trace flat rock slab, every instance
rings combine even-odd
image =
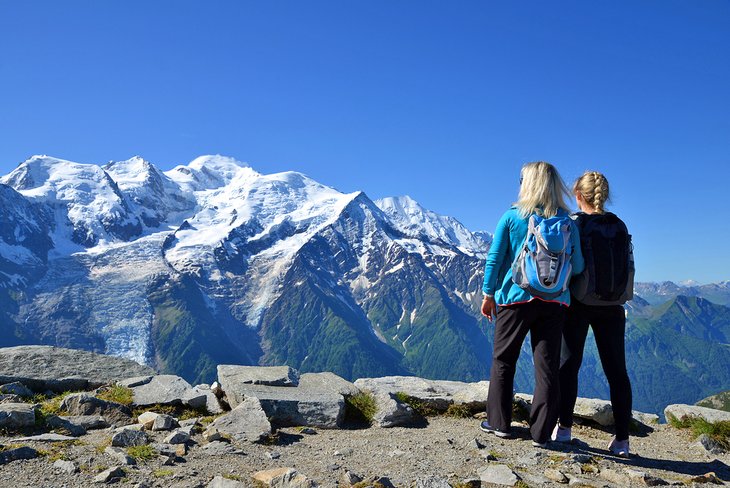
[[[197,385],[184,394],[183,402],[193,408],[198,409],[205,409],[210,415],[217,415],[223,413],[224,411],[220,404],[216,395],[208,385]]]
[[[519,478],[508,466],[501,464],[490,464],[478,470],[478,475],[483,483],[490,483],[503,486],[514,486],[518,483]]]
[[[255,442],[263,439],[271,434],[272,430],[270,423],[259,399],[253,397],[249,397],[230,412],[215,419],[208,427],[205,431],[209,434],[217,432],[238,442]]]
[[[231,407],[235,407],[243,401],[244,396],[242,392],[245,388],[254,385],[277,387],[296,387],[299,383],[299,376],[298,372],[287,366],[269,367],[245,366],[231,365],[219,365],[217,368],[218,379]]]
[[[59,434],[51,433],[44,433],[46,434],[34,435],[36,436],[23,437],[15,439],[16,442],[29,442],[33,441],[38,442],[56,442],[73,441],[77,440],[76,437],[68,436]]]
[[[0,348],[0,383],[20,382],[35,392],[44,392],[48,390],[59,393],[76,390],[90,390],[119,379],[155,373],[149,366],[141,365],[131,360],[84,351],[48,346],[18,346],[6,348]]]
[[[0,393],[5,394],[10,394],[15,395],[21,397],[29,397],[33,396],[33,392],[20,382],[13,382],[1,385],[0,386]]]
[[[692,417],[702,418],[708,422],[730,421],[730,412],[692,405],[680,404],[674,404],[666,407],[664,411],[665,416],[668,420],[672,416],[679,420]]]
[[[171,375],[157,375],[150,378],[147,382],[130,387],[133,393],[133,405],[140,407],[150,406],[158,404],[163,405],[180,405],[185,404],[184,399],[192,387],[189,383],[179,376]]]
[[[12,431],[34,426],[35,424],[35,410],[32,405],[24,403],[6,403],[4,404],[0,404],[0,429]]]
[[[256,482],[263,484],[263,486],[273,488],[310,488],[315,486],[314,483],[305,476],[299,473],[294,468],[278,468],[274,469],[262,471],[254,473],[253,478]]]
[[[452,404],[461,404],[473,408],[486,408],[488,382],[484,381],[476,383],[442,380],[431,380],[408,376],[388,376],[379,378],[362,378],[355,381],[354,385],[360,389],[373,392],[396,393],[401,392],[420,401],[428,406],[444,412]]]

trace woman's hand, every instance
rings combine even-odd
[[[496,304],[494,300],[494,297],[489,295],[485,295],[482,304],[481,309],[481,313],[491,322],[493,322],[496,315]]]

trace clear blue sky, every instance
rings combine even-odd
[[[84,163],[102,163],[139,154],[165,169],[207,153],[221,153],[246,161],[262,173],[296,169],[343,191],[364,190],[373,198],[407,193],[433,210],[456,217],[472,229],[493,230],[500,215],[515,198],[520,164],[540,158],[554,163],[569,182],[586,169],[604,170],[613,186],[615,211],[625,219],[634,235],[639,280],[694,279],[704,282],[730,279],[730,226],[724,223],[730,179],[730,1],[655,0],[599,2],[375,1],[153,1],[0,1],[0,174],[5,174],[31,154],[47,154]]]

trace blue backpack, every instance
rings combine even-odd
[[[567,217],[560,217],[544,218],[537,215],[531,215],[528,224],[528,231],[522,249],[512,264],[512,280],[519,286],[534,296],[550,300],[558,297],[567,289],[572,267],[571,262],[572,247],[571,242],[571,219]]]

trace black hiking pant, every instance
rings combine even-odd
[[[499,308],[497,313],[494,337],[494,348],[487,404],[487,415],[489,424],[500,431],[509,432],[512,416],[512,402],[516,365],[523,342],[529,331],[531,342],[535,371],[535,390],[530,415],[530,430],[533,440],[542,443],[547,442],[558,417],[559,399],[559,386],[558,382],[560,358],[561,332],[565,317],[565,307],[557,303],[535,299],[529,302]]]
[[[602,366],[610,388],[610,397],[615,421],[616,439],[620,441],[628,439],[632,402],[631,386],[626,367],[625,354],[625,311],[621,305],[603,306],[593,306],[582,304],[572,296],[563,333],[560,373],[561,396],[559,422],[564,427],[571,427],[573,423],[573,413],[578,391],[578,375],[582,360],[589,325],[592,327]]]

